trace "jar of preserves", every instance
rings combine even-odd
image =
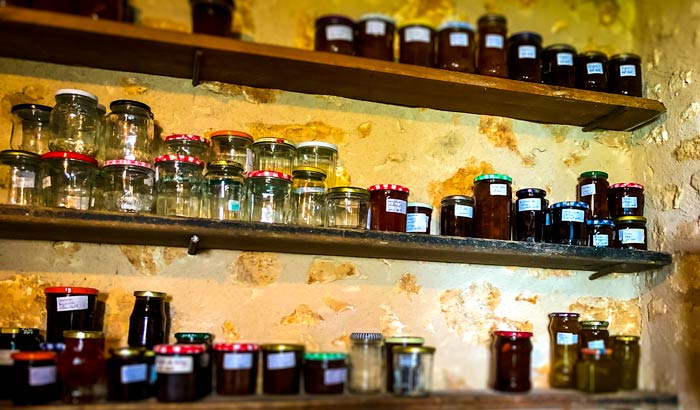
[[[262,353],[263,385],[263,394],[286,395],[292,395],[299,394],[302,368],[304,355],[304,346],[292,344],[266,344],[261,346]]]
[[[440,227],[440,234],[444,236],[473,237],[474,198],[462,195],[453,195],[441,198]]]
[[[204,164],[200,159],[190,156],[170,154],[155,158],[156,172],[156,183],[157,201],[156,210],[159,215],[189,217],[199,217],[201,211],[200,207],[203,194],[203,170]]]
[[[508,240],[511,240],[511,233],[512,177],[501,174],[484,174],[477,176],[474,180],[474,195],[475,199],[474,220],[474,233],[476,238]]]
[[[624,216],[644,216],[644,189],[643,185],[635,183],[618,183],[610,186],[608,192],[608,206],[611,217],[616,218]]]
[[[49,150],[71,152],[93,157],[97,155],[100,147],[97,134],[99,118],[97,111],[98,100],[96,96],[83,90],[71,89],[62,89],[57,91],[55,97],[56,103],[50,114],[50,131]]]
[[[11,107],[12,125],[10,140],[10,148],[13,150],[18,150],[42,154],[49,151],[48,146],[48,141],[50,137],[49,121],[52,108],[47,106],[36,104],[19,104]]]
[[[230,37],[233,15],[235,8],[235,4],[233,0],[190,0],[192,19],[192,25],[193,33],[204,34],[226,37]]]
[[[356,41],[356,51],[358,56],[388,61],[394,61],[394,37],[396,29],[396,25],[395,20],[385,15],[374,13],[370,13],[360,17],[357,24]]]
[[[432,384],[433,368],[435,348],[424,346],[395,346],[393,349],[393,358],[394,380],[393,393],[398,396],[419,397],[424,397],[429,395],[432,389]]]
[[[588,242],[586,226],[586,221],[589,217],[589,211],[588,204],[581,202],[565,201],[556,203],[551,206],[551,242],[554,243],[567,245],[586,246]]]
[[[13,365],[12,354],[22,351],[39,351],[43,340],[39,329],[31,328],[13,328],[5,327],[0,329],[0,380],[5,381],[12,381],[12,367]],[[5,382],[0,384],[0,400],[5,400],[10,399],[12,391],[10,383]]]
[[[94,330],[95,320],[96,299],[98,294],[98,290],[93,288],[75,287],[49,287],[44,289],[46,300],[47,322],[46,335],[46,340],[50,343],[58,343],[64,341],[63,335],[64,331],[71,330],[78,330],[89,331]]]
[[[367,228],[369,207],[370,194],[366,189],[354,187],[336,187],[328,189],[326,200],[326,227],[342,228],[347,229],[359,229],[363,230]]]
[[[612,220],[606,219],[600,220],[594,219],[586,221],[588,238],[588,246],[600,248],[612,248],[614,244],[614,233],[615,225]]]
[[[146,399],[152,396],[152,391],[150,383],[150,367],[144,355],[144,351],[140,349],[128,347],[110,349],[110,357],[106,362],[107,390],[107,399],[111,401],[134,401]]]
[[[377,394],[381,392],[383,388],[383,362],[384,356],[382,351],[383,347],[383,337],[381,333],[351,333],[350,337],[349,360],[349,374],[348,387],[351,392],[365,394]]]
[[[475,30],[471,24],[465,22],[455,21],[451,21],[445,23],[438,27],[437,42],[438,57],[436,66],[442,69],[467,73],[473,73],[476,69],[476,53]]]
[[[532,332],[508,331],[496,331],[493,346],[493,352],[495,359],[495,376],[494,389],[506,392],[525,392],[531,390],[531,382],[530,378],[531,368],[531,356],[533,347],[531,342]]]
[[[128,3],[121,0],[78,0],[78,14],[90,17],[95,20],[102,19],[117,21],[124,21],[124,17]]]
[[[11,398],[14,405],[39,405],[51,403],[59,398],[59,386],[57,382],[56,352],[35,352],[21,352],[13,353],[11,357],[14,362],[12,369],[12,374],[10,378],[3,381],[10,383]]]
[[[130,316],[129,322],[128,341],[129,346],[133,348],[144,348],[150,350],[156,345],[167,343],[167,336],[166,332],[168,319],[166,315],[165,303],[166,293],[150,291],[134,291],[135,300],[134,307]]]
[[[509,39],[508,44],[508,68],[509,78],[514,80],[538,83],[542,83],[542,36],[533,32],[521,32],[512,35]]]
[[[26,151],[6,150],[0,152],[0,204],[11,205],[38,206],[43,204],[42,191],[42,180],[41,157],[37,154]]]
[[[608,60],[606,54],[598,51],[587,51],[578,55],[576,62],[576,84],[577,88],[582,89],[601,92],[606,92],[608,85],[608,74],[607,70]]]
[[[103,355],[104,345],[104,334],[99,331],[80,331],[68,330],[63,333],[65,344],[65,350],[58,356],[57,367],[64,389],[63,400],[67,403],[77,404],[90,403],[98,400],[100,395],[95,388],[101,381],[105,370],[105,360]]]
[[[601,171],[589,171],[581,174],[578,179],[577,194],[577,201],[588,204],[590,211],[590,217],[596,219],[609,219],[608,205],[607,201],[609,184],[608,179],[608,174]]]
[[[542,54],[543,76],[544,83],[549,85],[572,88],[576,87],[576,70],[575,63],[576,49],[570,45],[564,44],[555,44],[549,46],[544,49]]]
[[[296,168],[293,172],[292,205],[293,209],[293,214],[292,219],[294,224],[305,226],[319,227],[324,226],[326,197],[325,173],[321,169],[313,167],[304,166]]]
[[[636,390],[638,387],[638,378],[640,354],[639,336],[620,335],[613,338],[613,360],[619,372],[619,382],[618,386],[620,390]]]
[[[89,210],[92,203],[92,193],[98,166],[97,160],[92,157],[78,153],[70,152],[49,152],[42,155],[42,160],[45,165],[46,176],[42,180],[43,195],[45,206]]]
[[[409,233],[430,234],[431,223],[431,219],[433,208],[431,205],[423,203],[413,202],[407,204],[407,213],[406,232]]]
[[[503,78],[508,78],[507,51],[505,46],[505,42],[507,34],[507,21],[504,15],[492,14],[487,14],[480,17],[478,21],[479,38],[477,74]]]
[[[642,97],[642,80],[641,57],[635,54],[626,53],[612,56],[609,61],[608,66],[608,91],[615,94],[619,94],[637,97]]]
[[[248,174],[248,178],[246,179],[248,208],[247,211],[250,221],[256,222],[286,224],[290,222],[292,216],[291,201],[292,177],[286,174],[274,171],[254,171]]]
[[[435,32],[432,27],[421,24],[409,24],[399,28],[400,63],[431,67],[435,65]]]
[[[575,388],[575,379],[576,365],[579,353],[579,314],[567,312],[549,314],[550,352],[550,362],[549,383],[552,388]]]
[[[152,166],[146,162],[127,160],[108,160],[104,162],[103,203],[103,208],[109,211],[129,213],[151,213],[154,207],[154,189],[155,173]]]
[[[341,15],[325,15],[316,19],[315,24],[315,50],[340,54],[351,55],[355,55],[354,30],[355,23],[349,17]]]
[[[217,343],[213,345],[216,367],[216,378],[217,394],[226,396],[237,395],[251,395],[256,393],[256,388],[258,369],[258,358],[259,346],[255,344],[243,343]]]
[[[377,184],[369,187],[371,209],[370,210],[370,220],[369,229],[374,230],[400,232],[406,232],[406,224],[407,202],[409,194],[409,189],[401,185],[389,184]]]
[[[605,321],[589,320],[589,321],[580,321],[580,346],[583,348],[603,350],[612,346],[609,343],[609,332],[608,330],[609,322]]]
[[[254,166],[252,146],[253,142],[253,137],[245,132],[232,130],[220,130],[212,133],[210,138],[212,150],[212,161],[232,161],[243,165],[245,173],[252,171]]]
[[[581,352],[581,358],[577,364],[576,378],[577,390],[588,393],[597,393],[614,392],[618,390],[618,372],[612,359],[612,349],[592,349],[584,348]]]
[[[244,220],[245,202],[245,183],[243,175],[243,165],[237,162],[222,160],[213,162],[209,162],[206,168],[206,199],[203,206],[203,216],[207,216],[212,219],[225,220]]]
[[[290,140],[282,138],[260,138],[254,142],[253,146],[254,160],[254,169],[260,171],[274,171],[290,175],[292,174],[297,152],[296,144]]]
[[[174,335],[178,345],[188,345],[205,346],[205,352],[200,356],[201,364],[201,371],[196,381],[198,398],[204,397],[212,393],[213,379],[213,334],[204,332],[179,332]]]
[[[646,223],[647,221],[645,217],[633,216],[625,216],[614,219],[615,227],[615,248],[626,249],[647,250],[647,243],[646,239],[647,235]]]
[[[154,346],[156,371],[157,375],[155,388],[157,400],[161,402],[189,402],[202,398],[201,393],[198,389],[204,376],[205,368],[202,358],[206,353],[206,347],[202,345],[171,345],[163,344]]]
[[[338,159],[338,149],[336,145],[330,143],[318,141],[309,141],[298,144],[297,149],[297,153],[296,164],[298,167],[307,166],[318,168],[324,171],[326,175],[326,186],[329,188],[335,187],[337,159]]]
[[[327,353],[306,353],[304,356],[304,386],[306,394],[343,394],[347,377],[346,354],[342,353],[329,352]]]
[[[411,336],[394,336],[385,338],[385,346],[384,350],[386,356],[385,360],[386,370],[386,390],[389,392],[394,392],[395,380],[395,372],[396,368],[394,366],[395,361],[394,356],[394,348],[399,347],[418,347],[424,345],[424,338]]]
[[[35,9],[39,9],[44,10],[57,12],[73,14],[77,14],[78,10],[77,7],[79,3],[75,0],[33,0],[31,7]]]
[[[106,117],[105,142],[106,147],[104,156],[104,160],[119,160],[123,159],[144,162],[150,162],[153,157],[153,148],[155,131],[153,115],[149,106],[141,102],[130,100],[117,100],[110,103],[110,113]]]
[[[208,160],[210,148],[210,141],[203,137],[197,135],[185,134],[172,134],[174,135],[167,136],[164,141],[168,154],[174,155],[194,157],[203,162]]]
[[[546,190],[535,188],[527,188],[516,191],[517,200],[515,203],[515,239],[519,241],[540,242],[544,241],[545,212],[547,208],[546,197]]]

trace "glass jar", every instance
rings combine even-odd
[[[10,141],[10,148],[13,150],[19,150],[41,154],[49,151],[48,146],[48,141],[50,137],[49,121],[52,108],[47,106],[36,104],[20,104],[15,105],[11,108],[12,122],[12,127]]]
[[[90,17],[95,20],[102,19],[117,21],[124,21],[124,17],[128,3],[121,0],[79,0],[78,10],[78,14]]]
[[[203,162],[207,161],[209,157],[210,145],[210,141],[203,137],[197,135],[185,134],[172,134],[174,135],[167,136],[164,141],[168,154],[193,157],[198,159]]]
[[[287,224],[291,220],[292,214],[292,201],[291,197],[292,181],[292,177],[283,173],[272,171],[254,171],[249,173],[246,182],[248,201],[247,215],[249,216],[249,220],[254,222]]]
[[[341,15],[325,15],[316,19],[315,24],[315,50],[340,54],[351,55],[355,55],[354,32],[355,23],[349,17]]]
[[[603,350],[612,346],[609,343],[609,332],[608,330],[609,322],[603,321],[589,320],[589,321],[580,321],[580,346],[583,348]]]
[[[620,335],[613,338],[613,358],[616,366],[619,372],[619,382],[618,386],[620,390],[636,390],[638,387],[638,378],[640,354],[639,336]]]
[[[205,34],[226,37],[230,37],[233,15],[235,8],[235,4],[233,0],[190,0],[192,20],[193,33]]]
[[[606,92],[608,85],[608,74],[607,70],[608,60],[606,54],[598,51],[587,51],[578,55],[576,63],[576,84],[577,88],[582,89],[601,92]]]
[[[608,192],[608,206],[611,218],[615,218],[625,216],[644,216],[644,189],[643,185],[635,183],[618,183],[610,186]]]
[[[349,375],[348,388],[352,393],[369,394],[377,394],[381,392],[383,388],[383,362],[384,356],[382,351],[383,347],[383,337],[381,333],[351,333],[350,337],[349,358]]]
[[[174,335],[178,345],[188,345],[205,346],[205,352],[200,356],[201,364],[201,371],[196,381],[198,397],[202,398],[212,393],[213,379],[213,334],[204,332],[179,332]]]
[[[78,2],[74,0],[32,0],[32,8],[50,11],[73,14],[77,14],[77,10]]]
[[[435,348],[424,346],[411,346],[407,347],[397,346],[393,348],[393,358],[394,380],[393,393],[398,396],[419,397],[424,397],[429,395],[432,389],[432,385],[433,367]]]
[[[479,38],[477,74],[503,78],[508,78],[507,51],[505,45],[505,41],[507,34],[507,21],[504,15],[492,14],[487,14],[480,17],[478,21]]]
[[[304,352],[304,346],[292,344],[267,344],[261,346],[262,353],[263,385],[263,394],[286,395],[292,395],[299,394]]]
[[[185,402],[194,401],[201,398],[198,388],[205,371],[202,358],[207,353],[204,345],[171,345],[163,344],[154,346],[154,351],[156,355],[155,364],[157,374],[155,391],[157,400],[161,402]]]
[[[385,15],[374,13],[370,13],[360,17],[357,24],[356,41],[357,48],[356,49],[357,55],[363,57],[388,61],[394,61],[394,37],[396,29],[396,25],[395,20]]]
[[[325,179],[326,175],[321,169],[313,167],[304,166],[297,168],[293,171],[293,187],[292,192],[293,220],[295,224],[304,226],[319,227],[324,226],[325,213],[326,191]]]
[[[296,145],[290,140],[282,138],[260,138],[253,143],[254,163],[254,169],[260,171],[274,171],[290,175],[292,174],[297,152]]]
[[[580,330],[579,321],[579,313],[564,312],[562,313],[549,313],[549,319],[550,347],[550,362],[549,383],[551,388],[575,388],[575,377],[576,365],[579,353],[579,334]]]
[[[475,31],[474,27],[470,23],[455,21],[443,23],[438,29],[437,40],[437,67],[442,69],[467,73],[473,73],[476,69],[476,54]]]
[[[392,184],[381,184],[368,187],[370,195],[370,220],[369,229],[374,230],[400,232],[406,232],[406,223],[407,201],[409,194],[409,189],[403,186]]]
[[[150,367],[145,358],[141,349],[126,347],[110,349],[110,357],[106,362],[107,392],[107,399],[111,401],[134,401],[146,399],[152,396],[152,392],[150,384]]]
[[[545,222],[543,232],[543,237],[544,241],[548,243],[552,243],[553,241],[552,236],[553,238],[552,229],[552,211],[550,207],[548,207],[545,211]]]
[[[135,300],[133,309],[129,320],[128,345],[133,348],[143,348],[151,350],[155,345],[167,343],[167,336],[166,332],[168,319],[166,315],[165,303],[166,293],[149,291],[134,291]]]
[[[89,210],[92,203],[92,191],[98,167],[97,160],[86,155],[72,152],[49,152],[42,155],[46,175],[42,181],[43,195],[45,206]]]
[[[319,168],[325,172],[326,176],[326,186],[329,188],[335,187],[336,177],[336,170],[338,155],[338,149],[336,145],[330,143],[318,141],[309,141],[298,144],[297,151],[296,166],[307,166]]]
[[[213,161],[232,161],[244,165],[244,170],[246,173],[252,171],[254,166],[252,146],[253,142],[253,137],[245,132],[230,130],[221,130],[212,133],[210,138],[211,142]]]
[[[232,161],[221,160],[208,163],[206,171],[207,206],[203,205],[203,217],[205,212],[209,218],[221,220],[244,220],[245,202],[245,182],[243,176],[243,168],[242,164]]]
[[[89,331],[94,330],[95,321],[96,299],[98,294],[98,290],[93,288],[75,287],[49,287],[44,289],[46,300],[47,319],[46,320],[46,340],[50,343],[58,343],[64,341],[63,335],[64,331],[71,330],[78,330]]]
[[[597,393],[614,392],[618,390],[618,372],[612,359],[612,350],[608,349],[582,349],[581,354],[581,358],[577,364],[576,369],[576,382],[578,390],[587,393]]]
[[[60,89],[55,96],[56,104],[53,108],[50,115],[50,127],[51,133],[48,146],[51,151],[62,151],[78,153],[92,157],[96,156],[100,148],[97,134],[99,118],[97,111],[98,100],[96,96],[83,90],[69,89]]]
[[[0,152],[0,204],[11,205],[38,206],[43,204],[42,191],[42,180],[41,157],[37,154],[25,151],[7,150]]]
[[[105,144],[106,146],[104,160],[119,160],[124,159],[143,162],[150,162],[153,157],[153,148],[155,131],[151,108],[147,105],[138,101],[128,100],[115,100],[110,105],[110,113],[106,117]]]
[[[106,111],[106,105],[99,103],[97,106],[97,118],[98,120],[96,124],[96,139],[100,148],[95,158],[101,163],[105,160],[105,146],[107,141],[106,130],[107,132]]]
[[[411,24],[403,26],[399,30],[399,38],[400,52],[399,63],[408,64],[430,67],[434,66],[435,56],[435,32],[430,26],[419,24]]]
[[[531,390],[531,382],[530,378],[531,368],[531,356],[533,347],[531,342],[532,332],[508,331],[496,331],[494,334],[493,353],[495,357],[495,378],[494,389],[506,392],[525,392]]]
[[[474,220],[474,236],[478,238],[507,240],[511,240],[511,235],[512,177],[501,174],[484,174],[477,176],[474,180],[474,195],[475,199]]]
[[[347,376],[346,353],[338,353],[330,352],[328,353],[306,353],[304,356],[304,386],[306,394],[343,394]]]
[[[577,201],[588,204],[590,211],[590,217],[596,219],[609,219],[608,205],[607,201],[609,184],[608,179],[608,174],[601,171],[589,171],[581,174],[578,179],[577,194]]]
[[[14,361],[11,378],[3,380],[10,383],[11,398],[14,405],[38,405],[47,404],[56,400],[59,396],[59,386],[57,382],[56,357],[56,353],[52,352],[14,352],[11,357]]]
[[[0,380],[5,381],[12,381],[13,363],[12,354],[22,351],[39,351],[43,340],[39,329],[29,328],[11,328],[5,327],[0,329]],[[0,383],[0,400],[6,400],[11,397],[12,389],[9,383]]]
[[[536,188],[527,188],[516,191],[517,200],[515,203],[515,224],[514,228],[515,240],[521,241],[540,242],[544,241],[545,212],[547,207],[545,190]]]
[[[103,185],[103,206],[107,211],[130,213],[151,213],[154,205],[154,187],[155,173],[150,163],[130,160],[109,160],[104,162],[105,179]]]
[[[635,54],[628,53],[611,56],[608,65],[608,91],[612,93],[638,97],[642,97],[642,80],[641,57]]]
[[[614,219],[615,227],[615,248],[624,249],[628,249],[647,250],[647,243],[646,239],[647,235],[646,223],[647,221],[645,217],[633,216],[626,216]]]
[[[100,395],[94,388],[100,383],[105,371],[105,360],[103,355],[104,345],[104,334],[99,331],[78,331],[68,330],[63,333],[65,344],[65,350],[58,356],[57,367],[64,389],[63,399],[66,403],[77,404],[90,403],[98,400]]]
[[[431,223],[431,219],[433,208],[431,205],[424,203],[412,202],[407,204],[406,233],[430,234]]]
[[[521,32],[512,35],[509,39],[508,44],[508,68],[509,78],[514,80],[538,83],[542,83],[542,36],[533,32]]]
[[[615,225],[612,220],[605,219],[601,220],[592,219],[594,220],[586,220],[588,239],[588,246],[600,248],[612,248],[614,244],[614,233]]]
[[[549,85],[574,88],[576,85],[576,70],[575,63],[576,49],[570,45],[564,44],[554,44],[545,48],[542,53],[543,79],[544,83]]]
[[[588,240],[586,225],[586,221],[589,217],[589,211],[588,204],[581,202],[565,201],[556,203],[551,206],[551,242],[554,243],[568,245],[587,246]]]
[[[258,369],[258,358],[259,346],[255,344],[237,343],[217,343],[213,345],[216,367],[216,378],[217,394],[227,396],[236,395],[252,395],[256,393],[256,388]]]
[[[440,227],[440,234],[444,236],[473,237],[474,198],[462,195],[453,195],[441,198]]]
[[[156,210],[159,215],[189,217],[200,217],[200,207],[203,194],[203,178],[202,174],[204,163],[197,158],[183,155],[163,155],[155,159],[156,171],[156,181],[157,203]]]
[[[395,347],[417,347],[422,346],[424,342],[424,338],[411,336],[394,336],[385,338],[385,346],[384,350],[386,355],[385,359],[386,373],[386,389],[389,393],[394,392],[395,383],[394,350]]]
[[[367,228],[370,195],[368,191],[362,188],[352,187],[335,187],[328,189],[326,199],[326,221],[325,226],[329,227],[349,229],[359,229],[363,230]]]

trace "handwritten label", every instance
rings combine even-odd
[[[346,41],[353,41],[353,28],[345,25],[330,25],[326,27],[326,37],[327,41],[333,41],[337,40]]]
[[[637,75],[636,72],[636,66],[634,65],[621,65],[620,68],[620,76],[623,77],[634,77]]]
[[[75,296],[57,297],[57,312],[69,311],[86,310],[88,307],[88,295],[80,295],[79,296]]]
[[[414,233],[418,232],[421,233],[425,233],[428,229],[428,223],[429,219],[427,215],[420,213],[412,213],[407,215],[406,233]]]
[[[622,207],[625,208],[637,208],[638,204],[637,197],[622,197]]]
[[[645,244],[645,233],[643,229],[632,228],[634,229],[626,229],[618,231],[620,236],[620,240],[622,244]]]
[[[491,184],[490,187],[490,195],[493,196],[507,196],[508,192],[507,185],[505,184]]]
[[[252,368],[253,358],[252,353],[225,353],[223,363],[223,368],[226,370],[246,370]]]
[[[580,194],[582,197],[586,196],[590,196],[596,194],[596,188],[595,184],[585,184],[587,185],[582,185],[580,190]]]
[[[127,384],[145,382],[148,378],[148,365],[144,363],[145,364],[139,364],[125,365],[121,367],[121,384]]]
[[[485,46],[486,48],[490,48],[503,49],[504,45],[504,38],[502,35],[494,34],[487,34],[485,38]]]
[[[386,24],[384,21],[374,20],[370,20],[366,22],[366,28],[365,32],[367,35],[382,36],[386,35]]]
[[[572,333],[564,333],[558,332],[557,335],[556,340],[556,344],[559,345],[567,346],[574,345],[578,344],[578,334]]]
[[[293,368],[296,366],[296,357],[294,352],[283,352],[279,353],[272,353],[267,356],[267,366],[269,370],[277,370]]]
[[[600,234],[594,234],[592,238],[592,245],[595,247],[608,247],[609,245],[609,239],[608,235]]]
[[[456,217],[460,217],[473,218],[473,208],[472,206],[464,205],[460,205],[456,204],[454,212]]]
[[[583,210],[569,209],[562,209],[561,214],[561,218],[562,222],[578,222],[583,223],[585,220],[585,213]]]
[[[562,66],[573,66],[574,62],[572,53],[558,53],[557,56],[557,65]]]
[[[518,47],[518,55],[519,59],[535,59],[536,57],[536,48],[535,46],[527,45],[522,45]]]
[[[407,204],[406,200],[392,199],[391,198],[386,200],[386,206],[385,211],[391,213],[406,214],[407,210]]]
[[[455,47],[468,47],[469,45],[469,38],[467,34],[468,33],[452,32],[449,37],[449,42],[450,46]]]
[[[424,27],[409,27],[405,29],[404,34],[405,41],[408,43],[412,42],[429,43],[431,42],[431,33],[429,29]]]
[[[525,198],[518,200],[518,212],[537,211],[542,211],[542,200],[538,198]]]
[[[56,383],[56,366],[45,366],[41,367],[29,367],[29,386],[43,386]]]
[[[326,369],[324,372],[324,385],[327,386],[339,385],[345,383],[347,375],[347,370],[344,368],[339,368],[335,369]]]
[[[591,75],[594,74],[604,74],[604,71],[603,64],[599,62],[593,62],[591,63],[587,63],[586,67],[587,71],[587,74]]]
[[[156,372],[162,374],[188,374],[193,372],[193,357],[189,356],[181,357],[174,357],[156,356]]]

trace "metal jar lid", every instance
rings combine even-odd
[[[73,330],[66,330],[62,332],[64,338],[75,339],[104,339],[104,333],[100,331]]]
[[[600,178],[607,179],[608,177],[608,173],[601,171],[593,170],[595,171],[589,171],[581,173],[579,177],[581,179],[596,178]]]
[[[467,203],[465,204],[473,206],[475,202],[473,197],[462,195],[453,195],[449,196],[441,198],[441,206],[460,204]]]
[[[242,138],[253,142],[254,138],[249,134],[241,131],[233,130],[219,130],[211,133],[211,139],[228,138],[226,137]]]
[[[350,340],[355,341],[379,341],[383,339],[383,335],[380,333],[374,333],[368,332],[370,333],[362,332],[355,332],[350,334]]]
[[[628,223],[642,223],[646,224],[647,220],[645,217],[641,216],[622,216],[624,217],[619,217],[614,219],[614,221],[616,225]]]
[[[307,178],[317,180],[323,180],[327,178],[326,172],[321,169],[316,167],[306,166],[301,166],[303,167],[298,167],[293,170],[292,174],[294,178]]]
[[[590,320],[586,321],[581,321],[580,324],[581,328],[586,329],[605,329],[609,326],[609,322],[607,321],[603,321]]]
[[[496,180],[505,181],[509,183],[512,183],[512,177],[509,176],[504,174],[483,174],[474,178],[474,183],[485,180]]]
[[[133,295],[136,297],[148,297],[153,298],[164,299],[168,296],[165,292],[147,291],[134,291]]]
[[[55,151],[46,153],[41,156],[42,160],[63,159],[67,159],[79,161],[98,167],[98,161],[94,158],[83,154],[72,152]]]
[[[569,208],[578,208],[587,210],[589,209],[589,205],[587,203],[574,201],[561,201],[563,202],[558,202],[551,205],[550,209]]]
[[[437,350],[433,347],[425,346],[394,346],[392,349],[393,354],[433,354]]]
[[[363,188],[347,186],[344,187],[337,187],[329,188],[327,192],[329,196],[330,195],[336,195],[351,194],[358,195],[369,198],[369,191]]]
[[[253,144],[253,146],[257,145],[266,144],[271,144],[284,145],[296,149],[297,147],[295,143],[291,140],[283,138],[269,137],[263,137],[265,138],[260,138],[256,140]]]
[[[344,360],[347,358],[347,354],[339,352],[308,352],[310,353],[305,353],[304,358],[307,361],[331,361]]]
[[[385,343],[390,344],[424,344],[424,337],[408,336],[392,336],[385,338]]]
[[[295,344],[264,344],[260,346],[262,351],[271,352],[277,352],[298,351],[303,352],[305,348],[303,345]]]

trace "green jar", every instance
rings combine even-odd
[[[612,349],[581,349],[581,357],[576,366],[576,384],[578,390],[587,393],[597,393],[614,392],[618,390],[619,378],[619,373],[612,356]]]
[[[638,385],[638,376],[640,353],[639,336],[624,336],[615,336],[613,339],[613,356],[615,365],[619,370],[619,386],[620,390],[636,390]]]

